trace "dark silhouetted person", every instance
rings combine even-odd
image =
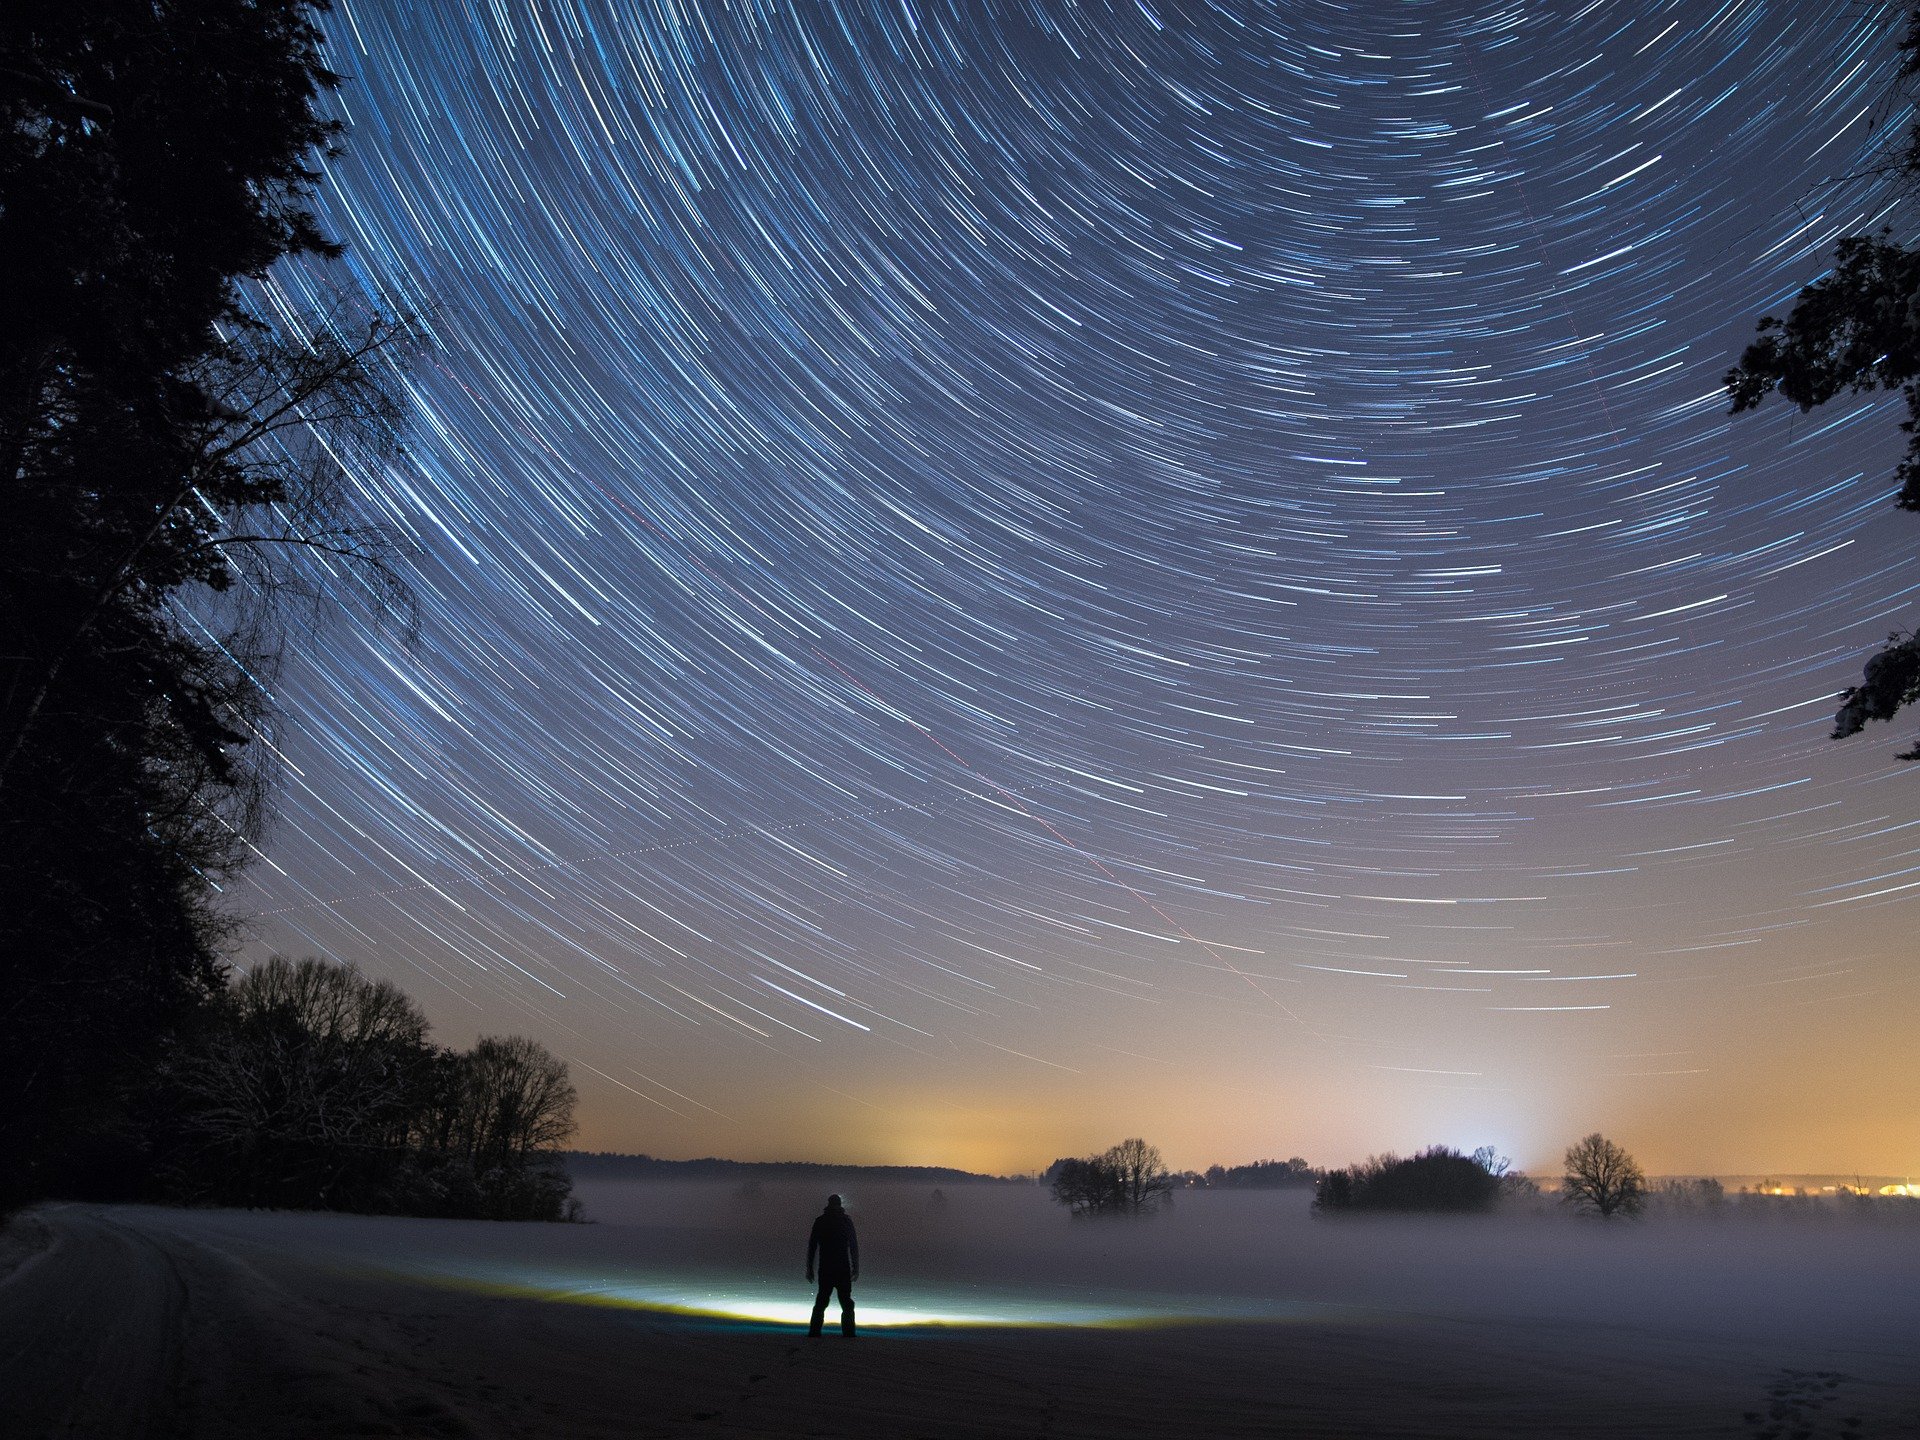
[[[819,1337],[830,1294],[837,1291],[839,1297],[842,1336],[855,1337],[855,1310],[850,1285],[859,1278],[859,1249],[855,1228],[843,1205],[842,1196],[829,1195],[824,1211],[813,1223],[808,1242],[806,1275],[809,1281],[814,1280],[818,1261],[818,1289],[811,1317],[809,1335]]]

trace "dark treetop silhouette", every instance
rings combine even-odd
[[[253,288],[280,261],[340,254],[312,211],[320,156],[337,152],[342,131],[324,99],[341,82],[325,63],[317,5],[291,1],[12,0],[0,9],[0,269],[9,283],[0,350],[0,792],[0,1112],[0,1200],[21,1200],[62,1188],[123,1193],[138,1186],[145,1160],[138,1110],[151,1072],[222,985],[232,883],[259,835],[272,764],[252,742],[273,712],[268,686],[284,638],[276,607],[320,573],[391,579],[371,530],[358,528],[342,463],[388,463],[397,454],[404,413],[391,381],[393,323],[262,307]]]
[[[859,1251],[856,1229],[844,1209],[841,1195],[829,1195],[824,1211],[814,1221],[808,1241],[806,1274],[809,1281],[815,1279],[817,1255],[819,1284],[810,1321],[810,1335],[820,1336],[829,1295],[837,1290],[840,1302],[842,1335],[851,1338],[855,1333],[855,1314],[850,1285],[859,1277]]]
[[[1900,483],[1895,505],[1906,511],[1920,511],[1920,282],[1920,248],[1884,229],[1878,236],[1854,235],[1839,239],[1830,271],[1802,288],[1785,320],[1769,315],[1758,321],[1758,335],[1725,378],[1735,414],[1755,408],[1774,390],[1807,413],[1844,394],[1900,389],[1909,415],[1900,427],[1910,438],[1893,475]],[[1835,739],[1858,734],[1870,720],[1890,720],[1899,710],[1920,701],[1920,631],[1894,631],[1883,648],[1866,661],[1862,681],[1846,691],[1832,731]],[[1899,100],[1910,103],[1920,82],[1920,5],[1909,4],[1882,12],[1884,24],[1900,27],[1899,49],[1905,57],[1895,84]],[[1903,146],[1880,159],[1879,167],[1910,190],[1920,179],[1920,120],[1908,125]],[[1898,758],[1920,761],[1920,740]]]

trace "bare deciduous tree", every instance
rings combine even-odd
[[[1639,1212],[1648,1191],[1644,1174],[1628,1152],[1596,1131],[1569,1148],[1565,1153],[1564,1199],[1575,1208],[1590,1211],[1605,1219]]]
[[[1723,1211],[1725,1204],[1725,1190],[1721,1182],[1711,1177],[1695,1178],[1669,1178],[1648,1193],[1648,1200],[1664,1215],[1715,1216]]]
[[[1058,1160],[1050,1171],[1053,1198],[1077,1216],[1109,1214],[1144,1215],[1171,1198],[1172,1181],[1160,1151],[1140,1138],[1127,1139],[1096,1156]]]
[[[465,1058],[465,1112],[467,1119],[464,1147],[476,1174],[520,1168],[542,1154],[556,1151],[574,1131],[573,1108],[577,1097],[566,1064],[530,1038],[516,1037],[482,1037]]]
[[[326,961],[274,959],[249,972],[224,995],[199,1036],[172,1062],[162,1090],[176,1110],[170,1122],[179,1139],[169,1177],[173,1191],[186,1198],[253,1205],[335,1208],[505,1219],[556,1219],[568,1214],[569,1180],[558,1149],[573,1132],[574,1091],[565,1062],[524,1037],[487,1037],[462,1054],[431,1045],[422,1013],[396,985]]]
[[[1059,1159],[1050,1169],[1050,1191],[1056,1203],[1066,1206],[1073,1215],[1080,1216],[1103,1213],[1109,1209],[1113,1186],[1098,1157]]]
[[[1139,1138],[1129,1138],[1110,1148],[1103,1157],[1114,1177],[1121,1208],[1128,1213],[1141,1213],[1169,1201],[1172,1189],[1172,1179],[1159,1149]]]
[[[409,997],[388,981],[370,979],[352,967],[274,957],[247,974],[223,997],[224,1023],[211,1041],[181,1061],[174,1076],[187,1103],[186,1126],[194,1152],[220,1190],[249,1204],[327,1203],[332,1188],[356,1169],[378,1168],[380,1157],[407,1146],[421,1076],[430,1062],[425,1019]]]

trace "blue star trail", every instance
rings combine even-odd
[[[1890,503],[1899,436],[1886,397],[1729,419],[1721,379],[1754,327],[1824,266],[1836,237],[1900,221],[1896,193],[1867,163],[1906,124],[1887,25],[1851,3],[873,3],[338,3],[327,21],[349,146],[325,168],[321,209],[347,260],[274,274],[264,297],[291,310],[378,304],[422,315],[431,341],[407,377],[411,453],[348,475],[366,515],[402,538],[422,621],[400,641],[345,605],[284,666],[281,815],[235,905],[255,916],[253,946],[346,958],[403,981],[446,1026],[531,1031],[574,1061],[591,1129],[637,1148],[777,1151],[794,1118],[959,1081],[964,1097],[1109,1093],[1116,1118],[1204,1090],[1206,1107],[1313,1072],[1525,1138],[1543,1096],[1578,1092],[1706,1109],[1759,1047],[1818,1062],[1864,1014],[1909,1013],[1920,825],[1893,733],[1828,743],[1835,693],[1916,605],[1912,541]]]

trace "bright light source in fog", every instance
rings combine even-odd
[[[872,1288],[886,1297],[869,1302],[857,1291],[856,1310],[859,1328],[957,1327],[962,1328],[1115,1328],[1220,1321],[1284,1321],[1313,1315],[1330,1319],[1335,1306],[1226,1298],[1143,1301],[1080,1299],[887,1284]],[[811,1287],[780,1292],[769,1286],[746,1283],[717,1287],[655,1273],[639,1278],[612,1280],[538,1272],[482,1275],[411,1271],[410,1278],[425,1283],[550,1302],[634,1309],[696,1318],[800,1326],[808,1323],[813,1299]],[[827,1321],[837,1327],[838,1305],[830,1302]]]

